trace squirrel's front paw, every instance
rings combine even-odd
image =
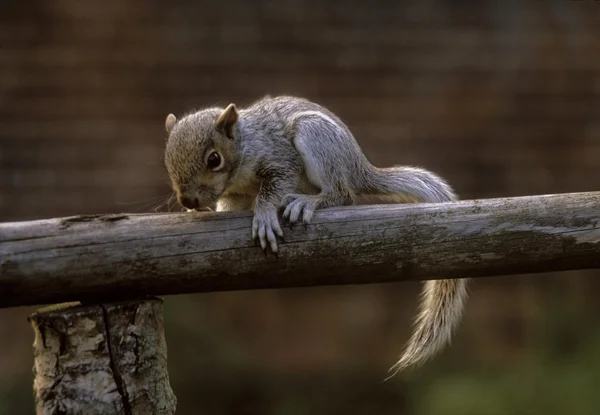
[[[283,233],[277,215],[277,208],[263,208],[255,207],[252,230],[252,236],[253,240],[258,239],[263,250],[266,254],[267,241],[268,242],[273,253],[277,254],[278,248],[276,236],[283,237]]]
[[[302,214],[302,220],[304,224],[309,224],[317,207],[317,200],[314,196],[299,194],[287,194],[282,200],[281,206],[286,208],[283,213],[283,218],[287,220],[291,224],[296,223]]]

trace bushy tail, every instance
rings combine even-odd
[[[420,307],[420,312],[415,322],[415,330],[403,354],[397,363],[390,369],[392,376],[410,366],[422,364],[439,352],[450,341],[455,328],[461,320],[463,308],[467,295],[467,279],[449,279],[447,280],[435,280],[425,282]]]
[[[370,165],[361,178],[357,193],[363,196],[370,196],[374,199],[382,202],[401,203],[430,202],[447,202],[456,200],[456,197],[450,185],[440,177],[430,171],[416,167],[402,166],[386,168],[376,168]]]
[[[420,312],[415,323],[415,330],[403,354],[397,363],[390,369],[392,376],[409,366],[420,365],[439,352],[451,339],[454,330],[462,318],[463,305],[467,296],[467,279],[448,279],[442,280],[427,281],[424,285],[420,307]],[[442,178],[427,170],[419,168],[402,166],[389,168],[373,168],[366,174],[369,178],[365,193],[372,196],[381,201],[396,203],[427,202],[449,202],[457,199],[452,189]]]

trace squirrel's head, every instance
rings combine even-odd
[[[218,200],[226,189],[230,178],[238,163],[236,148],[236,142],[238,138],[238,112],[235,104],[230,104],[226,109],[210,108],[188,115],[179,120],[172,114],[167,115],[165,125],[168,135],[165,153],[165,164],[178,200],[179,204],[188,209],[196,209],[210,206]]]

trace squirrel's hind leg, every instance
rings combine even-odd
[[[306,177],[311,184],[319,190],[319,194],[306,194],[294,193],[285,195],[281,201],[281,206],[284,207],[283,218],[292,224],[300,220],[306,224],[310,223],[316,209],[355,204],[355,197],[348,178],[357,173],[348,170],[354,153],[348,145],[349,138],[345,136],[346,132],[327,117],[317,113],[307,113],[297,118],[295,125],[294,145],[302,160]]]

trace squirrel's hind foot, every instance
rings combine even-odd
[[[317,196],[298,194],[287,194],[282,200],[281,207],[284,208],[283,217],[291,226],[301,220],[304,224],[308,224],[311,221],[318,204]]]
[[[297,194],[289,194],[283,197],[281,204],[282,209],[284,206],[283,218],[292,225],[301,220],[306,225],[310,223],[316,210],[330,207],[348,205],[353,204],[353,199],[350,195],[333,193],[322,193],[317,195]]]

